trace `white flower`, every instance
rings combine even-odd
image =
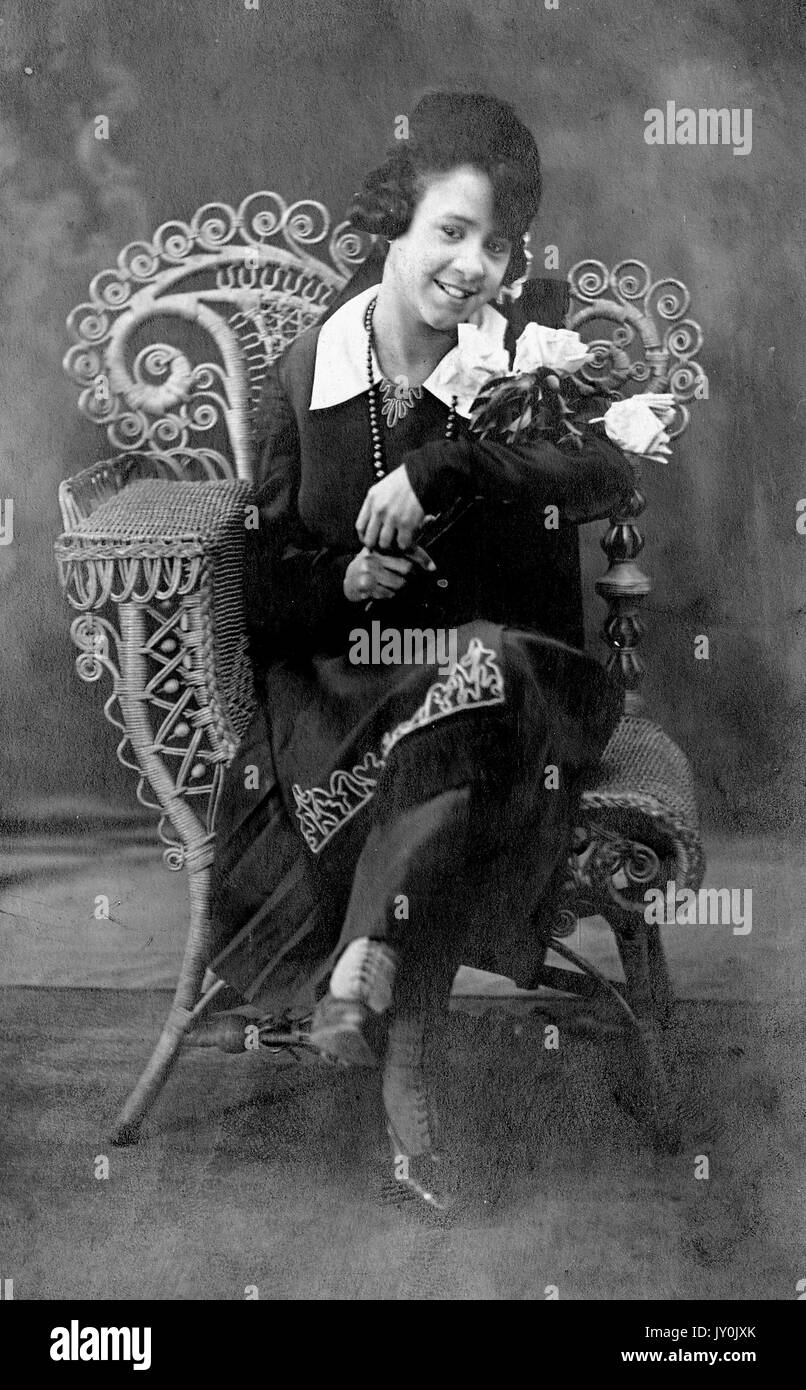
[[[458,326],[457,358],[461,369],[470,373],[484,373],[487,377],[507,374],[509,368],[509,356],[502,340],[484,332],[481,328],[469,323],[463,323]]]
[[[509,356],[501,338],[470,323],[463,323],[458,326],[458,342],[456,348],[443,359],[444,365],[437,368],[441,385],[457,396],[460,408],[469,408],[482,389],[492,378],[507,375],[509,371]]]
[[[669,435],[662,426],[669,422],[673,414],[674,398],[671,394],[649,393],[613,403],[602,418],[608,437],[623,450],[638,455],[669,456]]]
[[[571,375],[578,371],[591,355],[587,346],[576,332],[563,329],[554,329],[532,322],[526,325],[517,342],[513,368],[515,373],[530,372],[540,367],[548,368],[560,375]]]

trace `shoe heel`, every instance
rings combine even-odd
[[[329,996],[317,1006],[308,1040],[310,1045],[327,1060],[351,1067],[379,1068],[379,1054],[374,1044],[379,1032],[379,1024],[363,1005],[354,1002],[334,1001]]]
[[[459,1194],[455,1175],[445,1155],[431,1151],[415,1156],[407,1154],[391,1122],[387,1126],[387,1134],[391,1145],[395,1180],[408,1192],[414,1195],[433,1209],[446,1213],[456,1204]]]

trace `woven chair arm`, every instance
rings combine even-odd
[[[172,562],[198,565],[243,535],[251,492],[249,485],[239,480],[192,482],[127,476],[126,468],[110,469],[105,475],[100,468],[93,476],[98,489],[91,512],[70,523],[55,545],[65,587],[69,584],[70,571],[79,565],[84,572],[93,565],[100,579],[112,578],[112,562],[156,562],[143,574],[156,575],[160,565],[170,571]],[[110,594],[99,595],[95,607]],[[102,490],[108,495],[100,501]]]
[[[116,497],[125,488],[135,482],[150,479],[169,481],[221,481],[229,479],[233,475],[224,472],[214,458],[187,454],[181,451],[151,454],[134,451],[100,460],[60,484],[58,495],[65,533],[69,533],[86,521],[97,508]]]

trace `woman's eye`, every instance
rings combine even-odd
[[[450,224],[444,224],[442,231],[452,239],[458,238],[461,234],[460,229],[454,225]]]
[[[501,240],[488,242],[488,249],[491,254],[496,257],[508,254],[509,250],[509,243]]]

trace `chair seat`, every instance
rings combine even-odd
[[[582,821],[593,821],[627,837],[643,841],[663,855],[674,855],[677,861],[677,880],[680,885],[699,886],[704,872],[704,862],[691,767],[683,752],[661,728],[650,720],[634,715],[624,715],[605,749],[594,782],[581,794]]]

